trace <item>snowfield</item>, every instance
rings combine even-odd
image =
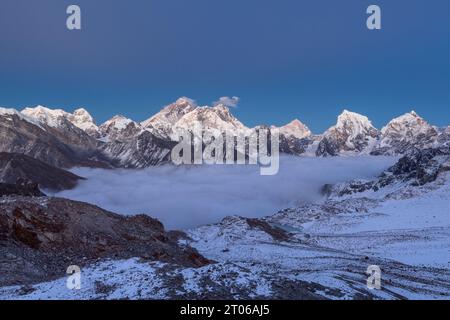
[[[188,231],[188,238],[180,240],[180,244],[194,246],[203,256],[218,262],[201,268],[180,268],[174,265],[150,262],[137,259],[114,261],[102,261],[82,271],[82,290],[73,291],[66,289],[66,278],[29,287],[10,287],[0,289],[0,298],[5,299],[158,299],[188,298],[247,299],[259,298],[282,299],[450,299],[450,174],[442,174],[435,182],[419,187],[413,187],[406,184],[395,184],[376,192],[372,191],[345,197],[333,197],[323,202],[304,204],[287,209],[261,219],[253,219],[236,216],[228,216],[219,223],[194,228]],[[369,265],[377,265],[382,269],[381,290],[371,290],[367,288],[367,269]]]

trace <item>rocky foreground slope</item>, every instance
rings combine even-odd
[[[176,234],[166,232],[160,222],[145,215],[126,217],[111,213],[89,204],[56,198],[50,198],[40,194],[22,196],[24,188],[17,188],[15,196],[10,192],[0,198],[0,286],[18,284],[29,284],[63,276],[70,265],[86,266],[100,259],[120,259],[138,257],[144,260],[168,262],[186,267],[200,267],[210,262],[188,246],[180,247],[176,242]]]

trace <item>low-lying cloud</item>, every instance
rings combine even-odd
[[[249,217],[262,217],[299,203],[321,200],[320,189],[325,183],[337,183],[359,178],[369,179],[375,177],[395,162],[394,158],[381,157],[333,158],[312,158],[282,157],[278,174],[274,176],[260,176],[258,166],[227,166],[223,165],[174,167],[170,165],[139,170],[110,170],[78,168],[74,172],[89,179],[81,182],[74,190],[59,192],[56,196],[92,203],[111,211],[123,214],[134,214],[145,213],[161,220],[168,229],[182,229],[191,228],[199,225],[217,222],[229,215],[239,215]]]

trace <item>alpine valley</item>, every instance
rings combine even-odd
[[[450,299],[450,129],[433,126],[413,111],[393,119],[379,131],[366,116],[345,110],[338,117],[336,123],[322,134],[313,134],[307,125],[296,119],[280,128],[265,123],[251,129],[238,120],[226,105],[199,106],[191,99],[182,97],[146,120],[140,122],[118,115],[98,125],[86,109],[80,108],[72,112],[40,106],[24,109],[0,108],[0,299]],[[322,183],[320,200],[295,204],[263,217],[229,215],[220,221],[180,231],[168,230],[148,213],[129,215],[107,211],[93,204],[52,196],[56,192],[73,189],[87,180],[72,169],[83,168],[124,171],[171,166],[171,150],[178,142],[180,133],[199,126],[206,132],[247,134],[263,128],[280,132],[280,152],[300,160],[347,157],[360,161],[372,157],[393,157],[394,164],[371,179],[353,179],[340,183]],[[79,290],[67,290],[66,271],[69,265],[81,266],[83,284]],[[368,267],[374,265],[381,267],[381,289],[368,289]],[[171,197],[169,186],[160,196]]]

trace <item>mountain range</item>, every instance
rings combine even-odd
[[[97,125],[87,110],[82,108],[76,110],[72,113],[59,109],[52,109],[41,106],[20,110],[0,108],[0,152],[24,154],[56,167],[65,168],[76,166],[101,167],[143,168],[169,162],[171,149],[176,145],[181,130],[191,131],[195,128],[201,126],[202,130],[214,133],[232,132],[236,135],[248,134],[261,128],[266,128],[272,131],[278,128],[280,135],[280,151],[287,154],[324,157],[331,156],[366,154],[379,155],[403,155],[415,149],[431,148],[442,145],[448,145],[450,140],[450,129],[432,126],[413,111],[392,120],[379,131],[366,116],[345,110],[338,116],[337,123],[322,134],[313,134],[305,124],[296,119],[282,127],[268,126],[248,127],[234,117],[227,106],[220,104],[213,106],[197,106],[192,99],[182,97],[145,121],[137,122],[120,115],[115,116],[101,125]]]

